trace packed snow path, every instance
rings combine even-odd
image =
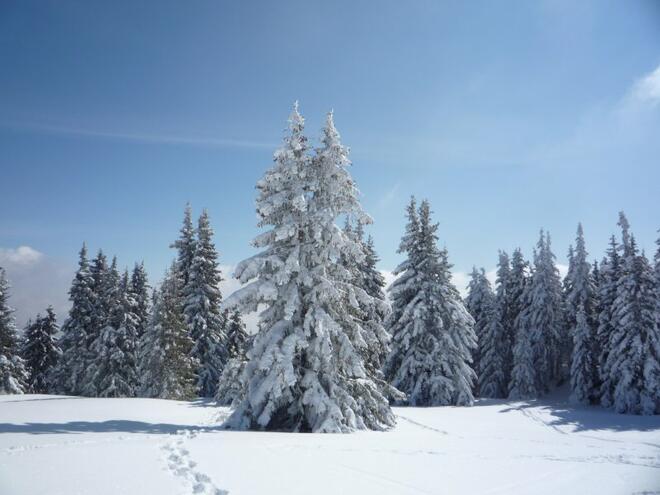
[[[477,493],[482,494],[534,493],[547,494],[660,494],[660,417],[637,417],[620,415],[596,408],[571,408],[561,399],[534,402],[480,401],[472,408],[395,408],[398,426],[390,432],[363,432],[347,435],[296,434],[223,431],[219,426],[228,411],[204,401],[182,402],[145,399],[93,399],[30,395],[0,397],[0,495],[61,495],[84,494],[102,495],[275,494],[298,495],[376,494],[380,495]]]

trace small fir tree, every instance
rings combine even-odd
[[[407,254],[407,259],[395,272],[401,275],[390,289],[394,309],[388,324],[392,335],[392,351],[386,364],[386,375],[394,386],[406,394],[411,405],[471,405],[473,401],[472,389],[476,376],[470,365],[472,352],[477,345],[473,321],[451,281],[450,265],[447,259],[447,251],[437,249],[437,224],[431,223],[429,203],[423,200],[418,212],[413,199],[408,207],[408,224],[399,250]]]
[[[8,304],[10,284],[7,280],[4,269],[0,266],[0,395],[5,394],[21,394],[26,391],[27,387],[28,374],[23,360],[19,355],[19,341],[16,330],[14,321],[13,310]]]
[[[195,371],[198,364],[191,356],[193,344],[182,316],[183,304],[180,287],[181,282],[178,277],[177,266],[174,262],[166,274],[159,291],[155,294],[150,322],[141,340],[143,354],[140,364],[140,376],[141,380],[140,395],[146,397],[179,400],[190,400],[196,396],[196,382]]]
[[[27,325],[23,340],[21,353],[29,373],[28,389],[34,393],[46,394],[55,392],[56,388],[54,382],[54,371],[61,355],[61,351],[55,337],[59,330],[57,319],[52,306],[48,306],[45,317],[38,315],[35,321]]]

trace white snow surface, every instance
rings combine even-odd
[[[248,494],[327,495],[350,494],[528,494],[660,494],[660,416],[648,417],[621,415],[598,408],[572,407],[563,399],[520,402],[481,400],[473,407],[394,408],[398,424],[392,431],[345,434],[301,434],[223,431],[219,426],[230,411],[207,401],[180,402],[154,399],[97,399],[42,395],[0,396],[0,495],[49,495]]]

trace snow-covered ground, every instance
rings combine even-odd
[[[144,399],[93,399],[53,396],[0,396],[0,495],[151,494],[285,494],[289,495],[514,493],[555,494],[660,494],[660,417],[629,417],[594,408],[573,409],[560,399],[529,402],[481,401],[473,408],[397,408],[398,425],[393,431],[327,435],[221,431],[219,425],[228,409],[219,409],[206,402],[180,402]]]

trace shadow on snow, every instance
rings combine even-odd
[[[22,424],[0,423],[0,433],[55,434],[100,433],[132,433],[155,434],[174,434],[182,430],[211,432],[224,430],[219,426],[206,426],[183,424],[151,423],[127,420],[108,420],[99,422],[89,421],[75,421],[63,423],[28,423]]]
[[[543,418],[535,414],[531,418],[549,427],[557,429],[561,427],[572,427],[572,432],[580,432],[597,430],[606,431],[638,431],[643,432],[660,431],[660,416],[647,416],[620,414],[608,409],[598,406],[587,406],[573,405],[568,402],[555,403],[539,399],[520,402],[501,402],[510,406],[501,410],[500,413],[517,412],[526,413],[530,408],[542,414]],[[569,432],[558,430],[562,433]],[[531,413],[526,415],[531,417]]]

